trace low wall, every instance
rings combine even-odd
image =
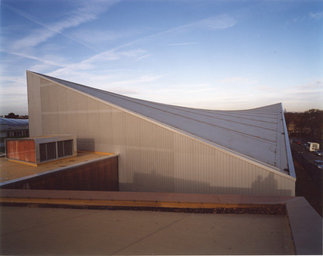
[[[86,163],[79,164],[76,166],[66,167],[50,171],[28,178],[20,179],[17,181],[1,186],[2,189],[35,189],[58,190],[82,190],[105,191],[119,191],[118,170],[118,156],[111,156],[106,158],[100,159]]]

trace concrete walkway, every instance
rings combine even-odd
[[[207,214],[143,211],[93,210],[46,208],[10,207],[0,207],[1,220],[0,253],[5,254],[148,254],[293,254],[294,250],[288,223],[287,216],[261,215],[251,215],[247,214],[237,215],[222,214],[224,215]]]

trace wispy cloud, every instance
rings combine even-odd
[[[175,33],[180,33],[195,30],[205,30],[214,31],[227,29],[232,27],[236,25],[237,22],[236,19],[231,16],[224,14],[222,15],[213,16],[203,19],[199,20],[186,24],[174,27],[154,34],[145,37],[142,39],[147,39],[153,37],[161,36],[166,34]]]
[[[221,15],[219,16],[211,17],[193,22],[185,25],[179,26],[133,40],[129,42],[91,56],[79,62],[68,64],[65,63],[56,65],[59,68],[46,74],[53,76],[56,76],[70,80],[82,77],[84,83],[88,80],[90,85],[94,80],[99,83],[93,83],[95,85],[104,83],[104,81],[94,77],[94,74],[89,73],[98,69],[98,67],[103,67],[107,68],[109,63],[115,61],[128,60],[132,60],[135,62],[141,60],[150,56],[150,53],[143,49],[139,48],[124,50],[123,49],[134,45],[139,42],[140,42],[174,32],[185,31],[192,29],[200,29],[217,30],[232,27],[236,22],[234,19],[226,15]],[[124,79],[111,79],[111,77],[106,77],[105,83],[108,87],[113,86],[123,86],[131,84],[147,83],[155,81],[159,79],[160,75],[137,75],[136,78]],[[21,54],[22,57],[27,57],[38,60],[44,64],[51,65],[55,63],[41,59],[35,58]],[[181,43],[173,43],[174,46],[194,44],[196,42],[183,42]],[[35,68],[40,69],[47,69],[46,65],[36,65]],[[86,79],[86,75],[92,78],[90,79]],[[73,81],[79,81],[79,79]]]
[[[42,58],[28,54],[19,52],[12,51],[8,51],[0,50],[0,52],[5,52],[7,54],[13,55],[24,58],[40,62],[44,64],[45,64],[57,67],[65,67],[66,65],[66,63],[61,63],[56,59],[52,61],[45,57],[46,58]]]
[[[283,102],[288,111],[302,111],[306,110],[310,108],[316,108],[323,109],[322,95],[323,97],[323,80],[319,79],[315,81],[310,81],[304,84],[297,85],[293,87],[280,88],[278,91],[276,87],[266,86],[255,86],[255,93],[260,95],[263,100],[268,101],[272,101]]]
[[[322,92],[323,92],[323,79],[318,79],[318,80],[307,83],[300,86],[298,88],[302,90],[318,90]]]
[[[0,75],[0,114],[6,114],[13,111],[20,114],[27,114],[27,94],[26,81],[24,76],[6,76]],[[13,109],[13,104],[15,106]]]
[[[309,13],[309,17],[313,19],[318,20],[323,19],[323,11],[318,11],[320,12],[313,12]]]
[[[16,85],[21,85],[25,84],[25,77],[21,76],[1,76],[1,81],[3,82],[7,82],[11,84],[11,85],[14,84],[16,88],[18,86]],[[15,93],[19,93],[18,89],[17,91],[13,92]],[[6,92],[2,91],[1,92],[0,94],[2,94]],[[4,88],[2,85],[1,88]],[[10,93],[12,93],[11,91]]]
[[[138,59],[146,57],[147,51],[141,49],[137,49],[127,50],[121,51],[116,48],[111,50],[105,51],[98,54],[92,56],[80,62],[67,65],[63,67],[49,73],[49,75],[56,76],[64,75],[70,73],[77,72],[81,72],[85,70],[90,71],[88,70],[94,69],[101,65],[107,64],[108,62],[115,61],[125,58],[129,60],[130,59],[137,61]]]
[[[218,15],[220,16],[211,17],[207,18],[195,23],[188,25],[190,27],[199,28],[203,28],[211,30],[219,30],[226,29],[232,27],[236,24],[236,20],[232,17],[228,15]]]
[[[155,81],[161,78],[161,76],[159,75],[145,75],[138,78],[129,80],[127,80],[116,81],[109,83],[112,85],[130,85],[130,86],[134,84],[144,83],[151,82]]]
[[[319,80],[309,82],[291,87],[280,88],[278,91],[276,87],[274,87],[266,85],[258,85],[254,86],[254,90],[262,93],[265,94],[269,95],[269,94],[278,96],[281,95],[297,95],[300,97],[303,95],[310,93],[311,94],[322,95],[323,93],[323,80],[317,79]]]
[[[216,81],[221,84],[239,85],[253,85],[258,83],[258,81],[254,79],[246,78],[248,77],[229,77]]]
[[[151,56],[151,54],[146,54],[144,55],[138,56],[136,59],[136,61],[141,61],[139,60],[145,59]]]
[[[138,94],[142,98],[169,104],[211,109],[244,109],[272,104],[278,102],[282,102],[284,106],[290,111],[303,111],[312,108],[316,108],[323,109],[323,104],[322,100],[323,92],[323,80],[318,80],[295,86],[292,88],[289,87],[277,89],[277,87],[269,86],[261,86],[257,85],[243,86],[243,90],[238,90],[230,85],[230,89],[226,86],[215,86],[209,83],[201,84],[197,83],[187,84],[175,84],[170,88],[160,87],[157,89],[148,88]],[[241,79],[232,79],[232,83],[239,80]],[[231,79],[227,79],[227,82],[231,82]],[[181,94],[181,98],[177,96]]]
[[[141,95],[144,91],[156,82],[162,78],[162,75],[152,73],[142,74],[138,74],[132,70],[111,70],[101,71],[99,74],[91,72],[83,71],[84,72],[72,70],[71,72],[61,74],[57,77],[78,83],[85,84],[97,88],[118,93],[125,95],[130,95],[137,94]]]
[[[178,43],[169,43],[168,46],[184,46],[195,45],[198,43],[196,42],[180,42]]]
[[[33,71],[42,73],[50,71],[53,69],[53,66],[56,67],[63,67],[67,65],[68,64],[65,59],[65,58],[62,57],[57,55],[47,55],[49,54],[42,56],[41,58],[37,58],[38,61],[40,59],[42,62],[29,67],[28,68],[28,69]],[[57,63],[54,66],[53,64]]]
[[[85,29],[81,28],[71,32],[70,35],[77,40],[85,43],[88,45],[99,45],[106,42],[118,40],[131,37],[136,36],[141,33],[141,29],[120,30],[116,31],[110,30],[105,30]]]
[[[203,19],[190,23],[173,28],[166,31],[164,32],[183,32],[189,30],[196,29],[200,29],[209,30],[213,31],[226,29],[234,26],[237,22],[232,16],[227,15],[223,14],[224,15],[213,16]]]
[[[76,41],[69,36],[63,34],[64,30],[71,28],[76,27],[82,24],[96,19],[98,15],[104,11],[113,4],[119,1],[116,0],[112,0],[108,1],[91,1],[81,2],[81,6],[74,11],[67,14],[67,18],[52,24],[46,24],[38,20],[22,11],[7,5],[7,3],[5,6],[13,11],[17,14],[42,27],[33,31],[27,36],[13,43],[12,48],[15,50],[23,49],[37,46],[37,45],[46,41],[50,38],[58,34],[60,34],[70,39]]]
[[[201,29],[216,30],[220,30],[232,27],[236,24],[236,20],[232,17],[227,15],[219,15],[200,20],[190,23],[172,28],[155,33],[145,36],[136,39],[118,46],[112,49],[101,52],[90,57],[78,63],[68,65],[62,68],[55,70],[48,75],[59,75],[78,70],[83,70],[93,68],[95,63],[106,61],[119,60],[121,56],[127,57],[136,57],[137,61],[150,56],[148,53],[141,49],[132,50],[128,51],[120,51],[121,49],[129,47],[149,39],[156,38],[167,35],[168,33],[181,32],[187,31],[191,29]]]

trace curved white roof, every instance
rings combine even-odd
[[[8,118],[4,118],[0,117],[0,125],[5,125],[11,128],[20,128],[18,127],[28,128],[28,119],[18,119]]]
[[[283,115],[281,103],[248,110],[225,111],[219,110],[210,110],[189,108],[152,102],[133,98],[97,89],[52,77],[40,74],[37,74],[45,78],[94,97],[119,107],[126,110],[140,115],[176,129],[182,132],[211,144],[234,152],[275,168],[290,175],[295,176],[291,157],[287,133],[286,127]]]

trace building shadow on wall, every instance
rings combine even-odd
[[[133,183],[120,183],[119,186],[121,191],[161,192],[193,193],[202,193],[225,194],[249,194],[253,192],[250,191],[255,191],[253,194],[263,195],[292,196],[292,191],[287,189],[278,189],[278,183],[275,178],[273,173],[269,173],[265,178],[258,176],[256,180],[251,184],[249,188],[243,187],[216,186],[212,186],[206,182],[199,182],[185,179],[181,179],[164,176],[152,172],[151,174],[135,173],[133,180]],[[274,193],[269,193],[269,191],[274,191]]]
[[[280,191],[282,190],[278,190],[278,183],[276,179],[275,180],[274,175],[273,173],[269,173],[264,179],[262,176],[258,175],[255,181],[251,184],[251,188],[256,191],[260,191],[265,189],[263,188],[265,188],[271,191]]]

